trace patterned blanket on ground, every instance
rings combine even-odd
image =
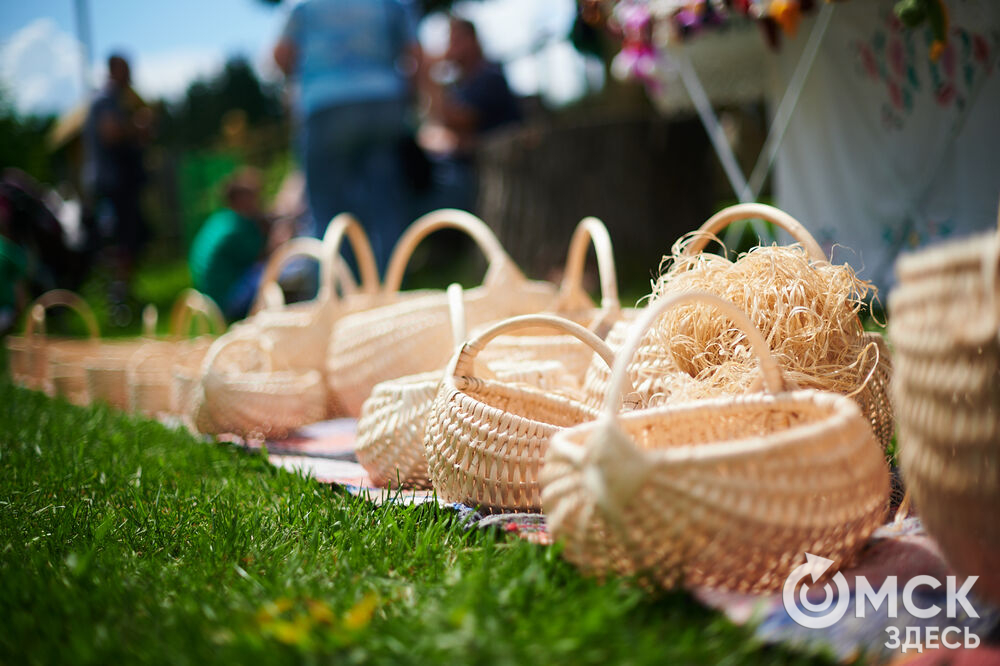
[[[930,576],[942,582],[938,588],[922,584],[912,596],[918,608],[948,607],[947,576],[953,575],[932,539],[926,535],[917,517],[880,527],[850,567],[842,570],[849,592],[849,612],[831,626],[821,629],[810,629],[800,625],[786,608],[781,594],[752,595],[721,592],[703,588],[690,590],[697,600],[725,614],[734,624],[752,624],[756,636],[765,642],[789,644],[808,650],[823,650],[844,661],[862,657],[867,661],[900,662],[1000,664],[1000,610],[976,598],[974,588],[967,598],[977,617],[961,609],[955,618],[945,619],[944,612],[932,618],[920,618],[909,612],[903,598],[907,582],[919,576]],[[389,503],[409,505],[438,501],[432,491],[377,488],[354,455],[355,420],[343,419],[312,425],[281,441],[257,442],[228,438],[234,444],[260,452],[266,447],[268,458],[273,465],[335,485],[378,504]],[[468,528],[498,529],[542,546],[552,544],[543,516],[538,514],[505,514],[483,515],[470,506],[440,502],[460,515],[460,524]],[[886,598],[876,610],[868,604],[866,617],[856,617],[857,581],[862,576],[876,592],[890,575],[896,578],[895,605]],[[939,631],[925,629],[954,627],[979,637],[980,648],[972,650],[944,649]],[[937,635],[937,639],[905,653],[885,646],[897,632],[901,644],[907,640],[907,629],[925,638]],[[803,605],[837,607],[837,597],[813,599],[813,588],[805,599],[794,596],[794,608],[808,614]],[[948,643],[964,641],[951,632]],[[888,610],[895,606],[896,612],[892,618]]]

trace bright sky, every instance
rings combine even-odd
[[[230,55],[241,54],[249,58],[265,78],[275,75],[268,53],[282,26],[287,9],[255,0],[172,0],[168,2],[137,2],[133,0],[89,0],[93,49],[92,78],[97,83],[103,78],[104,62],[109,52],[120,49],[131,56],[136,87],[143,96],[177,98],[193,79],[216,72]],[[84,98],[73,8],[75,0],[35,0],[23,2],[4,1],[0,7],[0,83],[11,93],[20,111],[41,113],[65,110]],[[507,74],[515,90],[523,95],[540,91],[553,103],[565,103],[584,93],[585,63],[565,40],[557,41],[535,56],[523,57],[544,35],[561,36],[567,34],[575,13],[575,0],[485,0],[459,4],[458,9],[476,23],[488,54],[507,63]],[[421,39],[428,50],[439,50],[448,30],[441,20],[430,17],[421,25]]]

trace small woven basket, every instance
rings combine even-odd
[[[526,315],[500,322],[464,344],[450,361],[427,421],[425,443],[429,474],[439,497],[445,501],[466,503],[490,511],[539,511],[540,505],[539,472],[549,439],[558,430],[592,420],[597,412],[563,394],[519,383],[510,383],[478,377],[473,365],[481,350],[496,337],[530,327],[547,327],[575,337],[610,364],[613,360],[611,352],[599,337],[576,323],[549,315]]]
[[[154,305],[147,305],[142,311],[143,336],[138,338],[109,340],[102,341],[98,353],[85,361],[84,366],[89,403],[104,402],[115,408],[124,410],[128,408],[128,392],[126,370],[129,358],[154,340],[158,314]]]
[[[380,306],[345,316],[334,324],[327,359],[327,380],[330,391],[342,404],[348,415],[358,416],[362,405],[376,384],[390,379],[427,372],[444,366],[451,354],[450,316],[446,294],[440,290],[399,291],[407,263],[420,242],[432,232],[447,228],[463,231],[471,237],[486,255],[489,266],[483,285],[464,292],[466,318],[470,327],[514,315],[542,311],[551,307],[556,298],[556,288],[547,282],[528,281],[507,254],[487,225],[471,214],[456,210],[440,210],[425,215],[410,226],[400,239],[389,261],[384,286],[379,298]]]
[[[892,407],[889,397],[889,382],[892,372],[892,358],[882,336],[875,332],[862,332],[861,346],[865,350],[859,362],[871,365],[861,386],[852,396],[869,419],[876,435],[885,450],[889,447],[894,433],[895,425]],[[684,248],[684,256],[695,256],[726,226],[742,220],[757,218],[766,220],[789,233],[806,251],[812,261],[828,263],[828,259],[820,246],[799,221],[779,209],[761,204],[740,204],[724,209],[705,222]],[[673,391],[683,394],[684,383],[690,381],[690,377],[681,372],[676,371],[668,351],[648,338],[640,347],[629,368],[630,378],[642,403],[648,405],[667,400]],[[602,404],[610,379],[610,372],[606,366],[594,359],[585,373],[583,384],[584,401],[595,409]],[[618,322],[607,335],[607,341],[613,350],[620,349],[630,325],[627,320]],[[768,313],[747,312],[752,318],[769,317]]]
[[[62,395],[76,405],[86,405],[89,400],[84,365],[88,358],[93,358],[99,349],[99,330],[96,318],[85,301],[73,292],[59,289],[47,292],[34,301],[30,308],[23,337],[10,336],[7,341],[12,377],[15,383],[25,387],[44,391],[50,395]],[[47,336],[45,332],[45,319],[50,309],[64,307],[75,312],[84,321],[89,338],[85,340]]]
[[[282,438],[298,427],[322,420],[326,413],[326,393],[320,373],[314,370],[303,371],[274,369],[271,362],[274,352],[267,337],[231,331],[214,342],[202,364],[200,381],[192,402],[190,418],[199,431],[213,434],[230,433],[249,438]]]
[[[215,336],[225,331],[225,320],[217,305],[209,297],[194,290],[185,290],[177,299],[171,311],[168,339],[148,342],[129,356],[125,366],[125,375],[127,407],[132,411],[156,417],[180,413],[174,404],[172,385],[175,366],[183,368],[185,360],[194,367],[199,364]],[[194,331],[198,337],[190,340],[185,338],[192,333],[192,324],[196,325]]]
[[[896,353],[896,371],[892,386],[899,424],[898,455],[904,478],[926,530],[934,537],[949,562],[963,575],[979,575],[976,590],[994,601],[1000,601],[1000,523],[996,514],[1000,501],[1000,277],[1000,236],[993,234],[942,245],[899,259],[896,267],[899,283],[890,296],[890,338]]]
[[[426,421],[442,380],[443,369],[380,382],[363,404],[357,427],[356,456],[376,484],[383,487],[429,488],[431,484],[428,475],[424,442]],[[485,373],[493,379],[504,382],[523,382],[545,389],[571,385],[572,379],[559,361],[522,361],[496,361],[485,368]],[[453,284],[447,289],[452,325],[452,339],[455,348],[466,340],[463,294],[461,285]]]
[[[609,234],[604,224],[598,218],[588,217],[580,221],[571,238],[566,267],[557,302],[552,309],[553,313],[586,326],[603,338],[611,327],[621,316],[613,251]],[[573,381],[576,389],[581,389],[586,371],[594,357],[593,352],[571,335],[554,335],[549,331],[520,331],[516,334],[500,336],[481,355],[482,362],[489,364],[499,361],[560,361]],[[590,298],[583,287],[583,276],[588,247],[592,244],[595,250],[601,287],[601,305],[596,309],[590,306]]]
[[[749,592],[778,590],[807,551],[834,560],[838,568],[847,564],[888,512],[889,471],[869,424],[852,400],[838,394],[809,390],[785,391],[781,372],[763,337],[744,313],[727,301],[705,292],[689,292],[662,298],[650,306],[632,328],[616,364],[600,420],[554,434],[542,472],[542,500],[551,536],[566,542],[565,556],[588,573],[639,575],[667,587],[680,583]],[[711,303],[743,330],[761,364],[766,392],[712,399],[618,413],[618,402],[627,381],[629,363],[649,326],[670,307],[693,302]]]
[[[342,213],[331,221],[322,241],[312,238],[295,238],[280,247],[271,257],[262,276],[254,314],[233,328],[252,327],[272,341],[276,368],[325,371],[325,357],[333,324],[338,317],[374,304],[379,292],[379,280],[373,252],[362,228],[352,216]],[[288,261],[299,257],[307,257],[318,261],[320,269],[320,282],[315,300],[286,305],[276,282]],[[344,238],[350,241],[358,261],[362,281],[360,293],[339,255]],[[338,297],[337,286],[344,296]]]

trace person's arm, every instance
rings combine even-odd
[[[273,53],[273,58],[280,71],[287,77],[291,75],[295,68],[297,54],[295,46],[288,38],[283,38],[274,46]]]
[[[299,4],[294,7],[291,12],[280,37],[273,49],[272,54],[274,61],[283,74],[287,77],[291,76],[296,69],[298,57],[297,41],[302,20],[303,5]]]

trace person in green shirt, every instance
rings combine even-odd
[[[26,270],[27,258],[23,249],[8,238],[0,228],[0,334],[4,334],[12,328],[17,317],[19,307],[24,299],[22,280]]]
[[[238,171],[225,182],[224,189],[226,207],[210,216],[198,231],[192,243],[189,255],[189,265],[194,287],[216,301],[229,320],[245,317],[253,302],[261,276],[267,251],[279,240],[262,212],[260,176],[256,170],[246,168]]]

